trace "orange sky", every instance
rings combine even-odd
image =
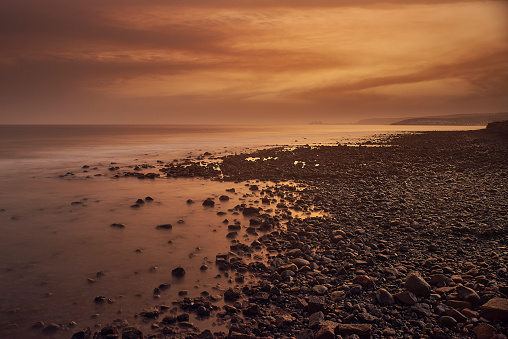
[[[351,122],[374,117],[404,117],[428,115],[508,111],[508,1],[417,1],[319,0],[184,0],[47,0],[24,0],[0,2],[0,123],[307,123],[314,120],[329,122]]]

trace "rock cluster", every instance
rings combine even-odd
[[[305,185],[275,184],[267,189],[258,184],[255,191],[262,198],[258,206],[236,206],[234,210],[250,218],[251,235],[256,235],[256,240],[246,243],[234,239],[228,253],[216,254],[216,266],[231,277],[232,285],[219,296],[203,295],[198,298],[184,298],[178,303],[179,314],[166,314],[163,306],[144,311],[139,315],[154,322],[154,333],[144,335],[149,338],[314,338],[505,338],[508,333],[508,184],[508,141],[503,135],[474,132],[437,132],[391,137],[382,142],[383,147],[321,146],[315,147],[305,146],[292,150],[278,148],[225,157],[220,165],[222,176],[229,180],[292,180]],[[195,176],[218,177],[217,165],[197,168],[172,164],[163,171],[169,176]],[[227,324],[228,332],[212,333],[213,327],[204,331],[189,321],[189,314],[202,318],[213,317],[218,324]],[[295,212],[319,212],[321,216],[295,217]],[[131,328],[125,338],[141,337],[138,329]],[[258,279],[244,284],[245,274],[254,274]],[[107,337],[107,328],[103,328],[95,337]],[[264,212],[268,205],[276,211],[275,216]],[[222,297],[226,304],[218,308],[214,303]],[[271,159],[252,163],[245,158]],[[238,232],[234,224],[227,232]],[[111,333],[124,336],[124,330]]]

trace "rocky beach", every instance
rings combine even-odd
[[[148,183],[137,198],[124,199],[123,207],[112,207],[105,217],[111,223],[99,225],[101,242],[108,241],[96,250],[111,247],[113,265],[86,276],[76,272],[78,285],[69,287],[83,296],[63,315],[44,316],[30,315],[40,320],[27,325],[13,323],[2,329],[3,337],[58,338],[394,338],[505,338],[508,332],[508,235],[508,139],[504,126],[496,125],[485,130],[467,131],[447,131],[381,135],[365,140],[332,145],[279,146],[226,155],[207,152],[182,159],[160,160],[135,164],[84,165],[73,172],[62,173],[57,180],[66,185],[97,180],[113,181],[121,185],[126,182]],[[178,219],[155,223],[156,218],[168,208],[158,188],[167,181],[182,182],[189,179],[202,181],[201,197],[183,186],[179,205],[171,203],[183,215],[186,208],[201,211],[202,219],[192,221],[190,212]],[[68,203],[75,220],[93,212],[102,202],[85,198]],[[157,264],[136,271],[132,277],[113,280],[119,262],[131,271],[149,261],[138,261],[145,257]],[[196,247],[201,235],[193,232],[204,232],[204,242],[187,256],[178,245],[182,237],[194,236]],[[113,247],[144,220],[153,226],[138,229],[128,247]],[[194,229],[192,225],[208,219],[212,229]],[[59,297],[57,289],[47,294],[48,299]],[[132,189],[122,189],[117,195],[133,194]],[[40,283],[50,291],[51,281]],[[15,274],[17,269],[8,268],[8,274]],[[161,256],[168,260],[156,263]]]
[[[158,173],[149,174],[138,171],[138,178],[203,176],[210,179],[241,183],[250,180],[251,203],[237,205],[225,214],[244,215],[250,220],[248,224],[231,224],[224,236],[233,239],[228,253],[217,253],[215,263],[224,276],[230,277],[230,286],[217,297],[205,293],[195,298],[181,298],[169,306],[159,305],[139,311],[139,316],[152,326],[149,334],[118,319],[98,331],[87,329],[73,334],[73,338],[194,338],[447,338],[505,338],[508,333],[508,236],[508,139],[505,132],[488,130],[475,131],[433,132],[386,136],[353,145],[282,147],[228,156],[218,159],[207,153],[197,160],[162,164]],[[189,314],[226,325],[227,331],[217,331],[189,322]],[[229,199],[230,190],[217,199],[204,197],[202,203],[213,208],[216,201]],[[133,176],[132,172],[114,168],[118,176]],[[245,242],[237,235],[243,232],[255,238]],[[221,298],[226,303],[220,308],[214,304]],[[256,276],[248,283],[244,282],[244,276]]]

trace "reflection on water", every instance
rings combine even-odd
[[[0,274],[0,290],[9,292],[0,296],[1,327],[4,333],[23,333],[24,337],[38,337],[40,331],[28,329],[36,322],[67,324],[74,320],[79,328],[108,323],[117,318],[127,319],[131,324],[147,327],[135,314],[148,307],[173,303],[180,290],[188,290],[188,296],[197,297],[203,290],[216,295],[236,282],[215,267],[215,255],[220,252],[227,252],[231,244],[238,241],[249,244],[258,236],[244,232],[250,220],[232,209],[238,204],[259,205],[260,193],[251,191],[244,183],[237,184],[185,179],[138,180],[134,179],[87,178],[82,175],[62,178],[32,179],[2,182],[3,187],[12,194],[1,196],[0,205],[5,210],[0,213],[3,236],[0,240],[1,269]],[[282,199],[273,195],[271,204],[263,206],[265,214],[280,215],[281,210],[274,207]],[[226,238],[227,225],[237,221],[243,226],[234,239]],[[160,299],[153,299],[153,289],[163,283],[171,283],[171,287],[161,293]],[[187,271],[183,279],[175,279],[170,271],[179,265]],[[284,211],[295,217],[315,216],[319,214],[311,211]],[[214,198],[216,203],[214,208],[203,207],[201,202],[209,197]],[[92,302],[96,296],[103,296],[115,302],[99,304]],[[155,229],[160,224],[172,224],[172,229]],[[208,323],[196,322],[197,326],[214,326],[212,318]],[[230,201],[222,201],[217,198],[225,193],[230,197]],[[143,200],[138,209],[130,207],[139,199]],[[125,228],[110,227],[112,223],[124,224]],[[70,331],[54,335],[69,337]],[[265,252],[258,252],[257,258],[267,256]],[[200,270],[203,264],[210,268],[205,271]],[[266,184],[257,183],[262,191]],[[247,275],[245,282],[255,278]],[[234,187],[236,192],[225,192]],[[154,201],[145,201],[148,196]],[[196,203],[187,203],[188,198]]]

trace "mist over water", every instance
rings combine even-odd
[[[67,324],[72,321],[77,322],[77,328],[105,324],[117,318],[126,318],[132,324],[148,327],[133,316],[144,308],[168,303],[177,298],[179,290],[188,290],[188,295],[195,297],[205,290],[214,295],[232,284],[214,265],[215,254],[228,251],[231,240],[226,238],[228,223],[222,222],[227,218],[230,225],[235,219],[243,225],[248,225],[248,219],[231,211],[236,204],[253,204],[260,197],[241,183],[228,183],[198,179],[170,179],[140,180],[133,178],[114,178],[108,168],[113,162],[122,167],[144,164],[155,164],[159,159],[165,162],[197,156],[209,151],[215,156],[268,146],[347,142],[374,134],[399,131],[423,130],[422,126],[343,126],[111,126],[0,126],[0,232],[0,333],[5,337],[39,338],[40,333],[30,328],[37,321]],[[151,297],[154,287],[169,281],[173,286],[156,300]],[[180,265],[188,272],[182,280],[171,277],[171,270]],[[99,294],[114,299],[112,304],[97,305],[92,301]],[[217,198],[233,186],[237,193],[229,193],[230,201],[221,203]],[[130,206],[147,195],[155,199],[135,209]],[[214,209],[203,207],[201,201],[212,196],[217,203]],[[251,243],[256,238],[241,231],[236,239]],[[155,226],[169,223],[173,225],[172,230],[157,230]],[[125,229],[110,228],[111,223],[124,223]],[[464,128],[425,126],[427,130]],[[72,335],[71,330],[53,335],[66,338]],[[209,265],[208,271],[199,271],[202,264]],[[262,188],[273,183],[257,183]],[[195,204],[188,204],[187,199],[195,200]],[[100,271],[104,273],[100,278],[95,275]],[[216,215],[220,210],[226,215]],[[257,253],[261,257],[267,253]]]

